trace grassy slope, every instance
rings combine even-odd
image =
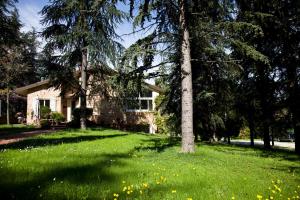
[[[61,132],[52,135],[42,136],[31,138],[17,144],[5,146],[0,153],[0,196],[6,199],[16,198],[23,199],[113,199],[115,193],[119,195],[118,199],[185,199],[189,198],[196,199],[229,199],[233,196],[237,199],[256,199],[257,194],[261,194],[265,197],[268,193],[281,199],[298,195],[294,191],[300,192],[300,166],[299,157],[292,154],[281,152],[265,152],[261,150],[231,146],[199,144],[195,154],[187,155],[179,153],[179,146],[169,142],[167,138],[122,132],[113,130],[92,130],[84,132],[77,131]],[[276,184],[283,190],[279,193],[270,182],[279,180],[283,183]],[[128,196],[128,185],[135,189],[130,189]],[[272,194],[271,190],[276,190],[276,194]],[[124,193],[124,186],[127,187]]]

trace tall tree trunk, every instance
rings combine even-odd
[[[254,147],[254,135],[255,137],[254,132],[254,122],[253,118],[254,118],[252,114],[250,114],[249,117],[248,121],[249,125],[250,135],[250,146],[253,147]]]
[[[271,139],[272,145],[273,148],[274,146],[274,132],[272,128],[270,128],[271,132],[271,136],[272,140]]]
[[[296,64],[292,63],[287,67],[287,74],[288,84],[287,88],[289,96],[288,100],[289,108],[290,111],[292,115],[292,124],[294,129],[295,145],[295,151],[299,156],[300,154],[300,105],[299,107],[300,91],[299,86],[297,78],[297,69]]]
[[[7,111],[6,109],[7,113],[7,125],[11,124],[10,123],[10,116],[9,103],[10,105],[9,98],[9,94],[10,90],[9,92],[9,87],[7,87],[7,93],[6,97]]]
[[[81,75],[81,84],[80,101],[81,114],[80,117],[80,125],[81,129],[86,129],[87,126],[86,125],[87,118],[86,115],[86,95],[87,87],[86,89],[87,83],[87,50],[85,47],[82,51],[82,58]]]
[[[189,33],[186,21],[185,12],[186,12],[185,7],[185,0],[179,0],[180,10],[180,26],[183,34],[182,41],[181,51],[182,51],[181,71],[182,81],[181,79],[182,95],[182,113],[181,117],[182,123],[181,121],[182,137],[182,152],[186,153],[190,153],[195,151],[194,139],[193,128],[193,100],[192,81],[191,58],[190,50]]]
[[[263,125],[264,136],[263,141],[264,139],[264,147],[267,149],[271,149],[270,141],[269,126],[267,122],[266,121]]]
[[[295,144],[295,151],[299,156],[300,154],[300,122],[299,117],[298,115],[298,119],[294,119],[293,121],[294,121],[293,125],[294,123],[294,128]]]

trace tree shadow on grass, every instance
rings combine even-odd
[[[154,151],[160,153],[164,151],[169,148],[176,146],[177,146],[181,143],[180,142],[177,138],[173,138],[169,137],[171,138],[152,138],[145,140],[141,140],[144,142],[135,148],[136,151]]]
[[[15,171],[8,167],[4,167],[1,172],[1,174],[5,174],[5,177],[20,177],[13,181],[7,180],[0,180],[0,193],[1,199],[76,199],[81,199],[86,195],[90,195],[89,199],[94,199],[96,198],[95,194],[91,193],[85,188],[86,191],[80,191],[84,186],[89,185],[93,186],[98,184],[101,191],[101,185],[104,186],[112,183],[118,180],[117,174],[109,173],[107,169],[111,166],[112,160],[114,165],[125,166],[125,164],[121,159],[129,158],[127,153],[117,153],[115,154],[103,154],[100,156],[96,156],[87,163],[80,162],[72,163],[74,162],[67,163],[53,162],[46,164],[42,162],[39,165],[47,170],[30,175],[30,180],[22,179],[22,177],[28,177],[28,171],[22,170]],[[46,167],[51,164],[51,169]],[[67,187],[65,186],[62,185],[67,183]],[[56,189],[52,190],[54,186]],[[58,188],[63,187],[62,190]]]
[[[0,145],[0,150],[7,149],[19,149],[32,148],[44,146],[48,146],[64,144],[69,143],[77,143],[86,141],[90,141],[102,139],[110,138],[127,136],[129,134],[112,134],[108,135],[104,135],[98,136],[100,135],[74,136],[67,137],[53,138],[33,137],[27,139],[21,140],[21,141],[9,144]]]
[[[226,153],[234,154],[237,153],[249,156],[258,156],[268,158],[278,158],[283,160],[294,161],[298,161],[300,160],[300,156],[293,152],[289,150],[285,149],[266,149],[262,147],[264,146],[254,146],[256,147],[247,146],[240,144],[229,144],[231,145],[220,143],[203,143],[206,145],[210,146],[214,146],[215,150]]]
[[[10,137],[14,135],[17,135],[18,133],[25,132],[40,130],[41,130],[41,129],[36,128],[32,126],[17,126],[11,125],[13,126],[9,127],[0,128],[0,137],[1,139],[4,138]]]

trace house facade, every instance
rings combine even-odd
[[[100,125],[117,126],[130,126],[141,125],[148,126],[148,131],[151,133],[155,133],[156,128],[154,121],[155,98],[162,92],[161,89],[156,86],[148,84],[144,84],[143,87],[145,92],[138,97],[133,99],[128,99],[128,102],[132,101],[132,103],[128,103],[125,107],[120,106],[116,101],[102,97],[99,95],[88,95],[87,100],[87,107],[93,109],[93,113],[90,119],[91,120]],[[67,123],[72,120],[72,112],[74,108],[78,108],[80,105],[79,99],[74,97],[73,92],[68,92],[63,96],[61,96],[61,90],[50,86],[49,80],[44,80],[39,82],[16,89],[16,93],[27,97],[27,111],[26,118],[27,124],[33,124],[38,123],[40,116],[40,110],[41,106],[47,106],[53,111],[63,113]]]

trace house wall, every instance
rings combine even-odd
[[[108,100],[101,97],[97,95],[98,96],[89,96],[87,99],[87,108],[93,108],[93,115],[90,119],[98,124],[105,125],[114,126],[118,128],[122,128],[122,126],[144,125],[148,127],[150,133],[154,133],[156,129],[154,122],[154,111],[133,111],[127,112],[116,102],[112,99]],[[74,101],[70,95],[66,95],[65,97],[60,97],[60,90],[56,90],[54,87],[48,88],[45,86],[40,86],[29,92],[27,98],[27,123],[30,124],[37,122],[38,118],[34,113],[34,101],[37,99],[49,99],[55,102],[55,111],[60,112],[64,115],[67,121],[71,121],[72,117],[71,115],[72,111],[72,101]],[[154,100],[159,94],[153,91],[153,110],[155,107]],[[78,99],[75,106],[79,107],[80,104]]]
[[[124,110],[114,99],[103,99],[98,96],[92,96],[87,99],[87,107],[93,108],[93,113],[92,120],[99,124],[113,126],[119,128],[137,125],[141,125],[148,126],[148,131],[153,134],[156,130],[156,127],[154,117],[154,111],[129,111]],[[155,99],[159,94],[153,91],[152,93],[153,109],[154,110],[155,106]]]
[[[34,106],[36,99],[48,99],[55,102],[55,111],[60,112],[62,113],[63,109],[62,104],[62,99],[60,96],[60,90],[56,90],[56,89],[52,87],[50,88],[40,87],[36,87],[28,93],[27,98],[27,124],[33,124],[37,122],[38,117],[34,112]]]

